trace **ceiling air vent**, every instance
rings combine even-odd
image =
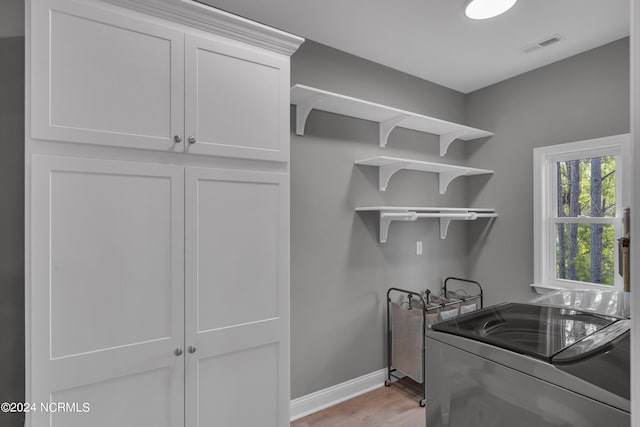
[[[522,52],[527,54],[536,51],[540,49],[557,43],[565,39],[559,34],[554,34],[554,35],[547,37],[542,40],[535,43],[527,46],[521,49]]]

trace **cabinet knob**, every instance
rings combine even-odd
[[[194,136],[190,136],[189,138],[188,136],[188,141],[190,144],[194,144],[196,142],[196,138]]]
[[[179,143],[182,142],[182,137],[178,134],[179,135],[175,135],[174,138],[173,137],[175,143]]]
[[[177,357],[178,356],[182,355],[183,352],[182,349],[178,348],[176,349],[175,349],[174,353]]]
[[[194,346],[189,346],[188,349],[189,353],[191,353],[192,354],[196,352],[196,347]]]

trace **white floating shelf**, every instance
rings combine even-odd
[[[309,113],[314,109],[353,117],[379,123],[379,141],[380,147],[385,147],[390,133],[395,127],[399,127],[427,133],[439,135],[440,149],[440,156],[444,156],[450,144],[456,139],[469,140],[492,136],[493,133],[399,109],[302,85],[296,85],[291,88],[290,103],[296,105],[296,134],[304,135],[305,124]]]
[[[444,194],[450,182],[457,177],[487,174],[493,174],[495,171],[482,169],[431,162],[421,161],[383,156],[379,156],[356,161],[355,164],[360,165],[376,166],[379,167],[379,187],[380,191],[385,191],[388,185],[389,180],[397,171],[405,169],[418,171],[439,173],[439,190],[440,194]]]
[[[479,218],[491,218],[498,217],[494,209],[428,207],[401,207],[379,206],[376,207],[362,207],[356,208],[356,212],[363,212],[374,211],[379,212],[379,242],[384,244],[387,240],[389,227],[392,221],[415,221],[421,218],[436,218],[440,219],[440,238],[445,240],[450,223],[454,220],[475,220]]]

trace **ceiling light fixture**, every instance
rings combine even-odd
[[[514,6],[517,0],[470,0],[465,9],[465,14],[469,19],[479,20],[488,19],[504,13]]]

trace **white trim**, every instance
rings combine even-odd
[[[385,368],[324,389],[292,400],[290,404],[290,420],[293,421],[355,397],[385,385],[384,382],[387,377],[387,370]]]
[[[565,289],[558,286],[551,285],[535,284],[530,284],[530,286],[536,293],[541,295],[560,290],[564,290]]]
[[[31,386],[32,376],[31,353],[32,355],[31,310],[31,198],[31,140],[30,136],[31,116],[31,72],[32,68],[31,59],[32,28],[31,21],[31,1],[25,1],[25,79],[24,83],[25,97],[24,158],[25,162],[24,173],[24,207],[25,211],[24,222],[24,258],[25,262],[24,269],[25,278],[24,285],[25,299],[24,303],[25,311],[25,353],[24,357],[25,367],[25,402],[33,402]],[[25,413],[24,418],[24,427],[30,427],[32,413]]]
[[[202,30],[231,39],[247,43],[289,56],[295,52],[305,39],[300,37],[250,20],[192,0],[101,0],[107,3],[115,4],[130,9]]]
[[[613,223],[616,238],[621,236],[621,213],[623,207],[629,206],[630,202],[631,173],[630,154],[631,150],[629,133],[613,136],[535,148],[533,153],[534,195],[534,283],[533,287],[548,288],[572,289],[577,287],[602,289],[602,285],[573,281],[556,279],[551,269],[555,262],[555,250],[549,250],[555,238],[555,229],[550,224],[562,222],[589,223]],[[616,173],[620,178],[616,180],[616,218],[591,218],[587,217],[569,218],[557,218],[555,214],[551,200],[555,200],[555,171],[551,169],[551,165],[560,161],[606,155],[616,155],[617,167]],[[622,288],[622,279],[616,274],[614,278],[614,286],[617,290]],[[614,259],[617,266],[617,246],[615,247]],[[605,288],[611,289],[610,285]]]
[[[631,113],[632,157],[634,167],[640,165],[640,0],[631,0],[631,23],[630,27],[631,35],[630,39],[631,87],[630,93]],[[640,276],[636,267],[640,265],[640,246],[638,238],[631,238],[631,245],[631,319],[632,323],[631,330],[631,360],[637,360],[640,356],[640,290],[637,286],[640,281]],[[640,367],[638,363],[631,363],[631,427],[640,427]],[[640,214],[640,186],[637,181],[640,177],[640,172],[635,168],[631,172],[633,180],[631,182],[635,185],[631,195],[631,228],[632,236],[640,236]]]
[[[615,217],[596,217],[581,216],[577,217],[554,217],[549,219],[554,225],[562,223],[567,224],[599,224],[614,225],[620,223],[621,218]]]
[[[539,147],[535,148],[534,151],[540,153],[546,157],[560,160],[565,159],[574,159],[574,156],[586,152],[589,154],[600,148],[599,152],[603,155],[607,155],[610,151],[605,149],[609,147],[615,147],[619,146],[621,142],[629,140],[629,134],[621,134],[617,135],[592,139]],[[566,152],[570,155],[565,155]]]

